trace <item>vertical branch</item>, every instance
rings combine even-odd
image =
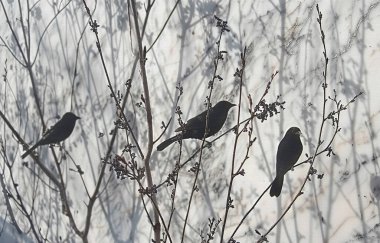
[[[240,120],[241,110],[241,106],[242,90],[244,73],[245,69],[246,51],[247,51],[246,46],[241,54],[241,70],[237,69],[234,75],[235,77],[239,78],[239,98],[238,107],[237,124],[235,127],[235,139],[234,143],[233,152],[232,162],[230,174],[230,180],[228,188],[228,191],[226,199],[225,211],[220,240],[221,243],[223,243],[223,240],[228,213],[230,208],[233,208],[231,193],[232,189],[233,181],[236,175],[235,172],[235,164],[236,154],[237,144],[239,136],[242,133],[239,133]]]
[[[325,39],[325,35],[321,24],[322,18],[322,13],[320,12],[318,4],[316,6],[318,15],[317,22],[318,22],[321,35],[321,39],[323,46],[323,53],[325,62],[324,63],[323,80],[322,86],[323,90],[323,101],[322,116],[322,120],[318,138],[318,144],[315,153],[317,153],[319,148],[322,143],[321,139],[322,135],[323,126],[326,119],[326,107],[327,99],[326,90],[328,85],[327,84],[327,68],[329,59],[328,59],[326,51]]]
[[[182,232],[181,241],[182,243],[184,240],[185,232],[186,228],[192,201],[194,194],[194,192],[198,190],[197,185],[197,180],[199,175],[200,167],[202,159],[203,150],[208,131],[209,113],[211,106],[211,98],[214,86],[215,79],[222,80],[221,76],[217,74],[218,65],[220,60],[223,60],[223,56],[227,51],[220,51],[221,38],[224,32],[228,32],[230,31],[227,24],[227,21],[224,21],[219,18],[214,16],[217,21],[217,25],[220,29],[219,37],[216,43],[218,48],[217,49],[217,55],[214,59],[214,70],[212,78],[208,83],[208,88],[210,89],[209,94],[206,98],[207,106],[207,111],[206,116],[204,136],[202,140],[200,152],[199,157],[199,162],[197,162],[193,168],[193,170],[195,173],[195,177],[193,183],[189,201]]]
[[[94,20],[85,0],[83,0],[87,14],[88,14],[90,19],[89,22],[91,29],[94,33],[96,38],[96,44],[101,60],[106,77],[108,85],[109,90],[110,88],[111,96],[114,100],[118,110],[121,111],[123,110],[122,106],[119,101],[111,83],[110,79],[105,62],[98,34],[98,28],[99,26],[96,20]],[[137,148],[141,157],[144,158],[144,156],[136,138],[126,116],[125,116],[124,112],[120,112],[128,129]]]
[[[135,0],[132,0],[131,3],[133,14],[137,41],[139,53],[139,61],[140,65],[143,88],[144,92],[144,96],[146,111],[148,130],[148,149],[145,156],[144,161],[145,169],[149,188],[153,188],[153,183],[150,166],[150,161],[151,155],[153,148],[153,134],[152,115],[150,97],[149,88],[147,79],[145,66],[146,58],[146,50],[142,45],[142,38],[139,25],[138,18],[138,13]],[[158,204],[155,193],[151,195],[153,196],[151,197],[153,204],[157,206],[153,208],[154,212],[154,217],[155,223],[153,228],[154,230],[154,238],[156,243],[160,242],[160,221],[158,209]],[[148,6],[151,6],[151,2],[148,0]]]
[[[280,102],[278,96],[276,101],[270,104],[266,104],[265,98],[269,91],[272,83],[274,79],[279,72],[277,71],[272,74],[270,79],[260,99],[252,110],[252,100],[249,95],[250,109],[251,116],[243,121],[239,123],[239,125],[245,123],[243,129],[240,131],[236,131],[238,134],[238,136],[247,129],[248,124],[255,118],[261,120],[262,122],[268,118],[268,113],[272,112],[274,114],[278,114],[277,107],[283,110],[284,108],[283,106],[285,102]],[[236,233],[250,213],[254,210],[258,203],[264,195],[269,189],[271,185],[269,185],[245,214],[229,238],[229,242],[237,242],[233,238]],[[253,140],[249,139],[249,144],[247,148],[247,153],[245,158],[235,174],[233,175],[235,176],[239,174],[244,174],[242,167],[244,163],[248,157],[248,151],[250,147],[256,139],[255,137]],[[269,110],[267,110],[263,107],[268,107]]]

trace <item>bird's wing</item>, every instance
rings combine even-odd
[[[208,111],[205,111],[193,118],[189,119],[183,127],[180,127],[175,130],[177,132],[187,130],[185,131],[203,130],[204,132],[204,128],[205,124],[204,123],[207,112]]]
[[[51,141],[50,143],[51,138],[55,137],[54,130],[55,132],[55,127],[56,123],[55,125],[51,127],[43,133],[42,137],[38,142],[39,145],[44,145],[52,143]]]
[[[72,133],[67,131],[73,130],[72,129],[74,124],[76,123],[72,124],[71,122],[65,121],[61,119],[53,126],[46,131],[40,141],[40,145],[44,145],[49,144],[58,143],[66,138]]]
[[[288,137],[284,137],[284,138],[280,143],[278,147],[276,168],[278,172],[279,173],[284,174],[292,168],[299,158],[302,152],[302,145],[299,140]]]

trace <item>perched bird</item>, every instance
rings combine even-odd
[[[205,134],[206,122],[207,110],[187,121],[185,125],[176,129],[175,131],[180,133],[168,139],[157,146],[157,151],[162,151],[171,144],[182,139],[194,138],[197,139],[203,139]],[[208,124],[207,122],[208,129],[207,133],[205,137],[209,137],[217,133],[221,129],[225,122],[228,114],[229,109],[236,105],[226,101],[220,101],[214,106],[209,109]]]
[[[37,143],[26,151],[21,157],[24,159],[27,156],[37,147],[41,145],[44,145],[58,143],[64,140],[70,136],[74,128],[77,119],[81,118],[77,116],[70,112],[66,112],[63,116],[53,127],[49,129]]]
[[[297,126],[289,128],[284,137],[279,144],[277,153],[276,172],[276,176],[272,184],[270,192],[270,196],[274,196],[278,197],[281,192],[283,184],[284,176],[295,164],[299,158],[302,152],[303,148],[300,138],[301,132]]]

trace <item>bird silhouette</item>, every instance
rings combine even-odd
[[[42,145],[53,144],[58,143],[64,140],[70,136],[75,126],[76,120],[81,118],[70,112],[66,112],[63,116],[56,124],[44,133],[42,138],[33,146],[26,151],[21,157],[23,159],[27,156],[35,149],[39,146]]]
[[[180,133],[166,140],[157,146],[157,151],[162,151],[171,144],[177,141],[184,139],[192,138],[197,139],[201,139],[209,137],[217,133],[223,126],[226,120],[228,113],[229,109],[236,105],[226,101],[220,101],[214,106],[209,109],[208,121],[207,125],[208,127],[207,131],[206,136],[205,135],[206,122],[207,110],[203,111],[203,112],[187,121],[185,125],[176,129],[175,131]]]
[[[283,184],[284,176],[295,164],[299,158],[302,152],[303,148],[302,143],[300,139],[301,132],[298,127],[290,127],[281,141],[278,146],[276,161],[276,176],[272,184],[270,192],[271,197],[275,196],[278,197],[281,192]]]

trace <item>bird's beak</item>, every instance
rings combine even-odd
[[[82,119],[80,117],[76,116],[76,119]]]

